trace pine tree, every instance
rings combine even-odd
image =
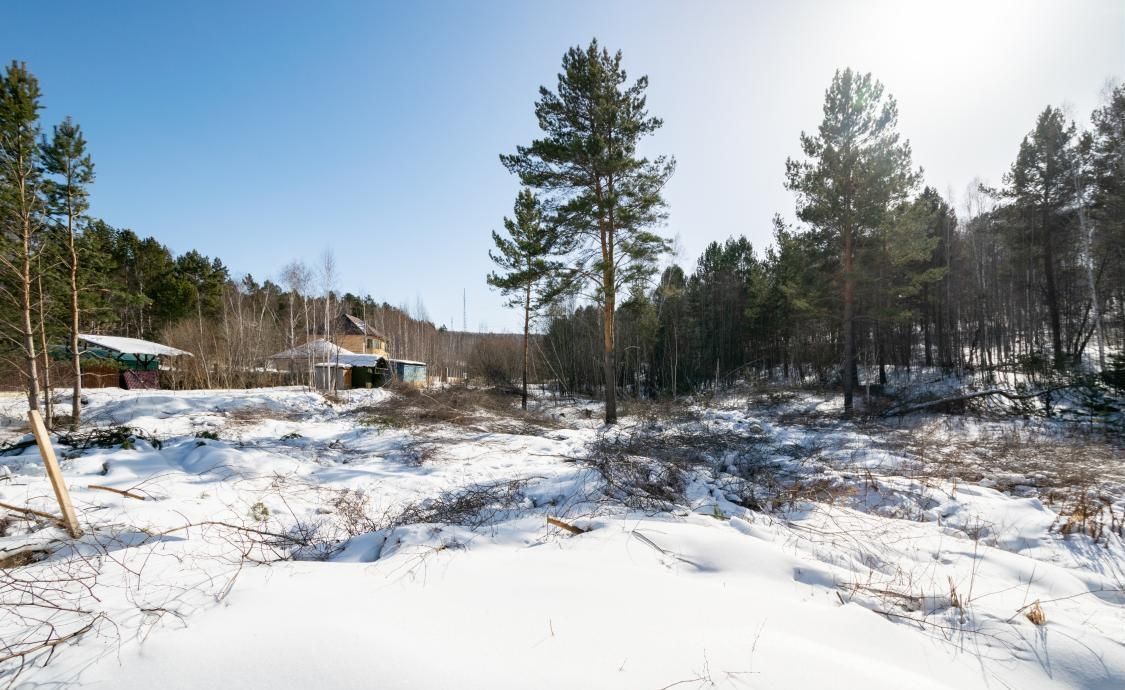
[[[934,340],[938,342],[939,359],[944,367],[948,356],[942,321],[934,306],[937,291],[934,287],[946,274],[944,263],[935,258],[946,224],[952,222],[949,207],[933,188],[926,187],[916,199],[899,204],[887,213],[882,224],[872,236],[865,263],[874,268],[860,277],[869,295],[866,312],[875,328],[876,356],[880,371],[880,383],[887,383],[885,366],[889,348],[888,338],[897,330],[911,329],[915,323],[921,323],[925,366],[933,366]],[[932,329],[931,324],[937,322],[937,329]]]
[[[667,241],[649,229],[665,218],[662,189],[674,170],[674,160],[662,156],[652,160],[637,155],[637,143],[660,128],[663,122],[646,111],[647,76],[628,86],[620,52],[612,55],[593,39],[587,48],[573,47],[564,56],[556,93],[543,86],[534,110],[544,137],[517,149],[517,154],[501,156],[501,162],[525,184],[551,195],[547,203],[556,213],[555,223],[560,229],[560,247],[569,250],[571,263],[567,271],[593,285],[602,307],[602,366],[604,374],[607,425],[617,422],[616,385],[615,313],[618,290],[647,277],[653,272],[656,258],[667,249]]]
[[[1091,192],[1090,231],[1087,239],[1088,267],[1097,260],[1097,274],[1103,277],[1106,289],[1095,291],[1105,295],[1115,295],[1120,315],[1119,330],[1125,334],[1125,85],[1119,85],[1108,94],[1105,103],[1093,113],[1090,160]],[[1099,341],[1106,341],[1105,315],[1099,312]],[[1113,301],[1103,298],[1107,305]],[[1108,345],[1099,344],[1102,350]]]
[[[525,188],[520,191],[514,205],[513,218],[503,218],[508,237],[492,231],[496,252],[489,250],[489,256],[504,273],[491,272],[487,277],[488,284],[498,289],[509,299],[508,307],[522,307],[524,313],[521,408],[527,410],[530,326],[534,316],[555,300],[563,285],[556,277],[562,265],[554,258],[559,239],[558,230],[545,220],[540,204],[532,191]]]
[[[1074,201],[1073,172],[1075,163],[1072,143],[1075,135],[1074,123],[1067,123],[1061,110],[1049,106],[1039,116],[1035,129],[1023,138],[1016,160],[1005,177],[1005,195],[1012,198],[1025,215],[1038,240],[1050,326],[1054,367],[1058,370],[1065,368],[1066,354],[1063,344],[1058,268],[1059,236],[1063,233],[1069,221],[1062,211]]]
[[[686,343],[687,335],[690,331],[691,316],[688,311],[686,295],[686,277],[681,267],[673,265],[665,269],[655,290],[653,300],[657,315],[656,345],[654,349],[655,371],[657,378],[657,385],[670,392],[674,399],[685,383],[681,375],[681,357],[686,359],[689,351]]]
[[[16,303],[20,322],[5,330],[10,333],[19,333],[18,348],[25,365],[21,373],[27,385],[29,409],[39,410],[39,388],[35,332],[32,319],[34,277],[32,263],[41,226],[42,201],[41,196],[41,170],[38,152],[40,96],[38,81],[27,69],[26,64],[13,61],[0,81],[0,233],[5,245],[0,253],[0,260],[9,281],[7,292]]]
[[[815,136],[802,132],[800,139],[805,161],[787,160],[787,187],[798,194],[798,218],[816,227],[831,232],[838,241],[841,261],[839,275],[842,290],[843,362],[844,403],[846,412],[852,409],[857,361],[855,324],[856,308],[856,254],[859,242],[882,223],[885,213],[914,187],[919,174],[911,170],[911,150],[908,142],[901,141],[897,131],[897,104],[893,97],[884,95],[883,85],[868,74],[861,75],[847,69],[836,73],[826,95],[823,109],[824,119]]]
[[[79,348],[80,309],[79,298],[79,257],[76,238],[78,227],[88,209],[88,186],[95,180],[92,160],[86,152],[86,142],[79,127],[68,116],[61,124],[54,127],[51,141],[42,143],[41,149],[45,172],[55,177],[46,181],[47,211],[66,231],[67,255],[65,262],[69,272],[70,313],[69,326],[69,347],[75,376],[72,397],[71,429],[77,429],[80,423],[82,386],[81,359]]]

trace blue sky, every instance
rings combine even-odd
[[[508,212],[519,186],[497,159],[537,135],[532,109],[539,85],[553,86],[563,52],[592,38],[624,51],[626,70],[650,76],[649,109],[667,121],[645,152],[675,154],[679,167],[666,192],[672,214],[663,232],[678,239],[682,262],[691,264],[707,242],[742,233],[764,248],[774,211],[792,216],[793,198],[782,186],[785,157],[799,154],[798,134],[817,125],[824,90],[837,66],[872,71],[900,101],[900,130],[910,141],[928,182],[958,200],[974,175],[997,184],[1038,112],[1048,104],[1069,106],[1082,125],[1109,79],[1125,77],[1125,4],[1117,0],[1066,2],[799,2],[773,3],[555,2],[36,2],[8,3],[0,24],[0,60],[24,59],[39,78],[45,95],[44,129],[69,113],[84,127],[97,168],[91,211],[112,224],[155,237],[179,253],[192,248],[221,257],[234,272],[276,278],[283,264],[299,257],[315,265],[326,248],[336,254],[342,288],[395,304],[424,304],[432,321],[461,326],[462,290],[467,290],[469,326],[515,331],[519,320],[485,284],[491,231]]]

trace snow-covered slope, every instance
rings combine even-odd
[[[754,442],[689,473],[680,504],[663,510],[628,508],[609,497],[597,471],[581,460],[598,440],[637,433],[645,425],[632,418],[608,433],[583,414],[585,404],[549,408],[557,422],[514,433],[484,424],[417,427],[373,423],[363,410],[388,400],[384,391],[357,391],[334,403],[298,388],[247,391],[91,393],[86,417],[142,430],[128,446],[77,451],[57,446],[88,536],[44,560],[5,571],[0,637],[13,651],[44,636],[38,619],[50,619],[56,637],[90,627],[31,667],[3,666],[17,687],[226,688],[460,688],[1121,687],[1125,682],[1125,556],[1118,525],[1095,534],[1066,529],[1062,505],[996,480],[1002,467],[969,481],[943,464],[959,439],[991,437],[994,427],[941,425],[878,431],[796,417],[834,404],[807,398],[771,407],[742,403],[693,409],[691,428]],[[34,448],[1,457],[0,501],[52,511],[51,495]],[[40,522],[11,519],[0,549],[50,541],[62,535]],[[748,462],[774,468],[787,481],[754,511],[736,503],[765,484],[744,471]],[[45,589],[45,601],[66,603],[77,611],[37,608],[18,588],[22,580],[62,583]],[[1122,492],[1109,471],[1100,487],[1115,515],[1122,515]],[[549,515],[588,531],[576,535],[546,524]],[[130,500],[88,484],[133,491],[149,500]],[[922,446],[889,442],[897,434],[930,439]],[[1047,623],[1037,626],[1026,615],[1037,601]],[[9,420],[18,419],[19,399],[3,400]],[[688,422],[660,422],[669,435]]]

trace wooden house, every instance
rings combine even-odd
[[[355,354],[370,354],[385,357],[389,357],[387,349],[387,339],[370,325],[358,317],[348,314],[344,314],[332,322],[330,329],[318,328],[317,337],[327,339],[341,348]]]

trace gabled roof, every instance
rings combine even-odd
[[[345,333],[355,335],[355,334],[378,338],[385,341],[385,338],[371,326],[361,319],[353,315],[348,314],[344,314],[341,319],[342,328]]]
[[[332,336],[343,335],[363,335],[380,339],[385,341],[387,338],[380,333],[370,325],[363,320],[351,314],[342,314],[332,322],[330,330]],[[325,335],[325,328],[323,323],[316,325],[316,334],[321,336]]]
[[[350,355],[355,353],[323,339],[316,339],[290,349],[271,355],[268,359],[301,359],[312,355],[319,358],[326,357],[334,357],[338,355]]]
[[[169,346],[136,338],[86,334],[79,334],[79,340],[96,347],[124,354],[153,357],[166,356],[192,356],[191,353]]]

